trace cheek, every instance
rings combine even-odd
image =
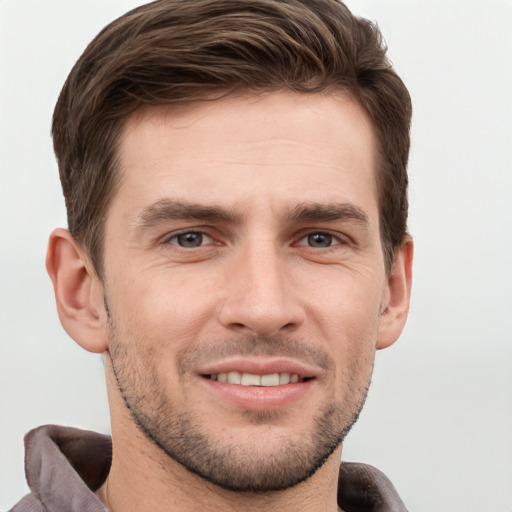
[[[361,393],[367,385],[372,371],[378,333],[380,304],[382,292],[373,279],[369,279],[365,282],[355,279],[344,279],[324,288],[323,298],[318,298],[311,303],[309,315],[313,320],[312,327],[320,330],[316,332],[327,344],[326,349],[330,352],[335,363],[335,374],[336,388],[335,393],[342,394],[348,389]]]
[[[378,321],[374,318],[354,316],[338,325],[338,332],[342,334],[333,342],[332,353],[335,364],[334,383],[335,388],[333,392],[339,402],[344,402],[348,408],[361,401],[366,394],[372,376],[376,347]]]
[[[308,297],[306,306],[308,315],[320,327],[322,335],[328,339],[368,340],[374,337],[376,340],[382,294],[382,280],[373,274],[369,274],[362,279],[360,275],[348,272],[340,272],[329,279],[322,279],[322,287],[310,287],[309,293],[304,294]]]
[[[138,278],[129,280],[118,279],[117,283],[124,283],[110,293],[108,299],[111,312],[124,336],[146,345],[152,346],[157,355],[178,350],[183,346],[199,336],[201,331],[212,317],[212,310],[215,306],[215,298],[207,288],[200,285],[201,281],[180,278],[176,271],[170,270],[156,276],[139,273]]]

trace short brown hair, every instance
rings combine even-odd
[[[382,245],[387,271],[392,267],[395,249],[403,243],[407,232],[407,165],[410,141],[411,101],[407,90],[386,57],[386,48],[376,25],[352,15],[345,5],[335,0],[158,0],[130,11],[104,28],[90,44],[74,66],[60,94],[53,117],[52,133],[66,205],[70,232],[88,251],[97,273],[101,276],[104,220],[108,204],[115,192],[118,175],[117,145],[123,124],[128,116],[144,104],[180,104],[210,98],[215,94],[241,90],[261,92],[286,89],[302,93],[313,93],[333,89],[347,91],[361,103],[374,123],[380,147],[380,165],[377,171]]]

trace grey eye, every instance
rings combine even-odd
[[[307,236],[307,243],[310,247],[321,248],[331,247],[333,244],[333,236],[327,233],[314,233]]]
[[[171,241],[182,247],[187,248],[194,248],[199,247],[203,245],[204,239],[209,237],[204,237],[202,233],[196,232],[189,232],[177,235],[176,235],[171,238]]]

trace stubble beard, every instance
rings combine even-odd
[[[164,387],[159,380],[157,368],[150,352],[145,354],[135,353],[137,343],[120,344],[114,326],[110,321],[109,348],[112,367],[119,391],[134,423],[143,434],[169,457],[197,476],[226,490],[251,493],[265,493],[289,489],[312,477],[342,442],[357,419],[366,399],[373,366],[372,362],[362,385],[355,378],[350,380],[351,388],[345,394],[345,398],[341,404],[332,397],[315,416],[310,432],[298,440],[280,439],[276,450],[270,456],[266,450],[258,450],[258,439],[254,440],[249,449],[235,442],[226,443],[219,440],[208,430],[207,419],[189,410],[177,410],[164,391]],[[292,339],[279,337],[265,342],[270,355],[293,353],[293,347],[302,342]],[[272,422],[279,423],[280,411],[245,411],[248,421],[272,427]],[[245,347],[254,346],[254,340],[239,339],[230,346]]]

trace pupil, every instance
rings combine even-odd
[[[197,247],[202,244],[202,233],[187,233],[178,236],[178,242],[180,246],[188,248]]]
[[[332,244],[332,236],[328,234],[317,233],[308,236],[308,242],[310,246],[315,247],[330,247]]]

